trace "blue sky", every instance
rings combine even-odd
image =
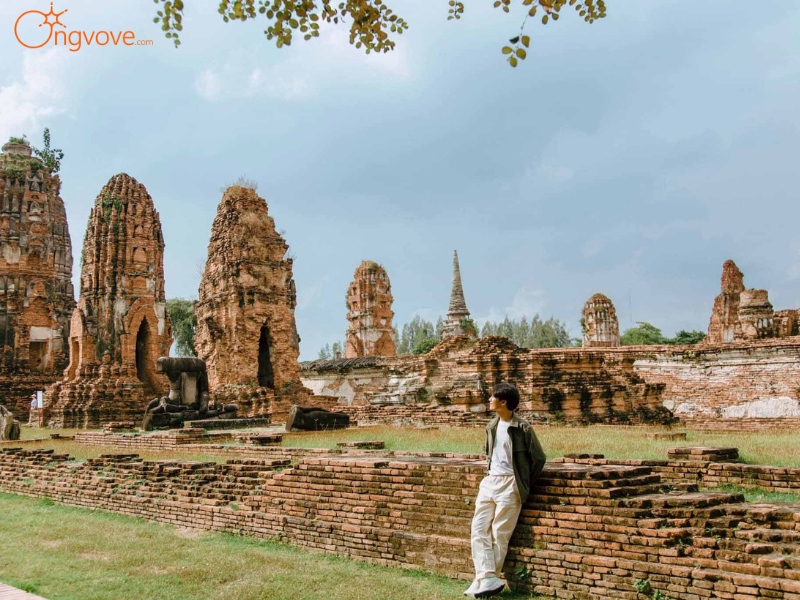
[[[800,143],[800,7],[796,0],[773,0],[768,11],[724,0],[639,2],[607,0],[609,17],[589,27],[569,12],[551,25],[527,24],[532,40],[528,59],[514,71],[505,64],[499,48],[520,28],[521,7],[506,16],[487,0],[468,0],[462,21],[447,21],[446,1],[394,0],[389,4],[411,24],[393,53],[368,56],[348,45],[346,29],[328,28],[320,39],[279,50],[263,37],[264,21],[223,24],[212,0],[188,1],[182,45],[177,51],[152,22],[156,5],[146,0],[54,2],[69,30],[133,30],[139,39],[154,39],[151,47],[26,50],[13,39],[13,23],[24,9],[49,9],[49,0],[0,3],[0,139],[24,133],[37,143],[46,125],[66,155],[61,171],[74,254],[78,257],[89,211],[101,187],[113,174],[125,171],[147,186],[160,213],[166,243],[165,264],[167,296],[195,297],[221,188],[243,175],[254,180],[294,253],[302,359],[314,359],[321,345],[345,338],[345,291],[361,259],[383,263],[392,281],[397,326],[419,314],[432,320],[447,311],[453,248],[459,251],[466,302],[477,321],[529,315],[559,318],[578,336],[581,306],[595,292],[603,292],[616,304],[622,330],[639,321],[652,322],[670,336],[680,329],[706,329],[724,260],[732,257],[745,274],[746,287],[766,288],[776,309],[800,307],[800,202],[796,177]]]

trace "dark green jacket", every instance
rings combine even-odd
[[[514,414],[508,431],[512,447],[512,457],[514,474],[521,501],[524,504],[529,494],[532,485],[542,472],[546,461],[546,456],[530,424]],[[485,453],[490,468],[496,432],[499,417],[497,415],[487,424]]]

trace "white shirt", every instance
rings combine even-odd
[[[511,440],[508,433],[508,429],[511,422],[500,419],[497,426],[489,473],[489,475],[514,475],[512,456],[512,449]]]

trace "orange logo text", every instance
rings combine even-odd
[[[76,30],[68,30],[66,25],[59,20],[69,9],[56,13],[51,2],[49,12],[45,13],[38,10],[29,10],[22,13],[17,19],[14,26],[14,33],[17,40],[22,46],[31,49],[41,48],[49,44],[68,47],[71,52],[76,52],[85,46],[130,46],[153,45],[153,41],[136,39],[135,32],[128,30],[124,31],[98,30],[92,31]]]

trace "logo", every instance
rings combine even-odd
[[[128,30],[124,31],[98,30],[93,31],[73,30],[67,30],[67,26],[59,20],[69,9],[65,9],[60,12],[55,12],[52,1],[49,12],[45,13],[34,9],[23,12],[17,19],[14,25],[14,33],[17,40],[24,47],[30,49],[38,49],[50,44],[54,46],[68,46],[71,52],[76,52],[85,46],[121,46],[152,46],[154,41],[136,39],[135,32]]]

